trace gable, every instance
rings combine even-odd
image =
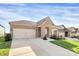
[[[0,27],[4,28],[5,27],[0,24]]]
[[[49,27],[54,26],[54,24],[51,24],[53,23],[49,20],[45,21],[42,25],[42,26]]]
[[[54,26],[54,24],[50,18],[49,16],[37,22],[37,26],[50,26],[48,25],[53,26]]]

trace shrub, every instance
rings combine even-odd
[[[57,40],[62,40],[66,38],[62,37],[62,35],[58,36],[54,35],[49,38]]]
[[[43,38],[43,40],[47,40],[47,36],[46,34]]]
[[[57,37],[56,35],[53,35],[49,38],[54,39],[58,38]]]
[[[12,34],[6,34],[5,39],[5,41],[11,41],[12,40],[11,35]]]

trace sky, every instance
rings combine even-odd
[[[0,24],[4,26],[5,28],[5,32],[10,32],[10,28],[9,23],[11,21],[26,20],[35,21],[35,22],[40,20],[48,16],[49,16],[55,25],[65,25],[67,27],[79,27],[79,3],[7,3],[3,4],[5,3],[0,3]]]

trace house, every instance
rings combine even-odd
[[[76,28],[76,33],[79,34],[79,28]]]
[[[4,36],[4,28],[0,23],[0,37]]]
[[[70,37],[74,36],[77,32],[76,28],[74,27],[71,27],[67,28],[69,31]]]
[[[53,30],[52,33],[53,31],[53,35],[57,35],[58,37],[62,36],[63,37],[68,37],[69,36],[69,32],[67,28],[63,25],[57,25],[53,27],[55,28],[51,30]]]
[[[10,27],[12,38],[15,38],[13,39],[18,38],[29,38],[42,37],[43,38],[47,33],[47,35],[49,38],[52,34],[52,26],[54,26],[54,24],[50,18],[49,16],[37,22],[30,21],[24,20],[23,20],[18,21],[10,22]]]
[[[58,29],[58,25],[57,27],[52,21],[48,15],[47,17],[46,17],[41,20],[37,22],[30,21],[24,20],[17,21],[9,22],[10,26],[10,29],[13,40],[14,39],[18,38],[17,39],[23,38],[21,39],[32,38],[40,37],[43,38],[46,34],[48,38],[49,37],[52,35],[54,35],[54,32],[55,34],[57,29],[60,31],[60,29]],[[61,34],[65,32],[62,32],[62,29],[61,32],[58,32],[63,36],[63,34]],[[59,27],[59,28],[60,28],[61,27]],[[63,31],[64,31],[64,30],[63,29]]]

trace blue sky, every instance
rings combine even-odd
[[[37,4],[39,3],[28,3],[30,4],[26,3],[16,3],[18,4],[13,3],[5,4],[1,3],[0,6],[0,24],[1,24],[5,27],[5,31],[7,32],[11,31],[8,29],[10,28],[8,22],[9,24],[9,21],[24,20],[38,21],[47,16],[51,16],[50,17],[54,23],[54,24],[58,25],[62,25],[62,24],[66,26],[67,27],[79,27],[79,4],[77,3],[45,3],[39,4],[41,3]]]

